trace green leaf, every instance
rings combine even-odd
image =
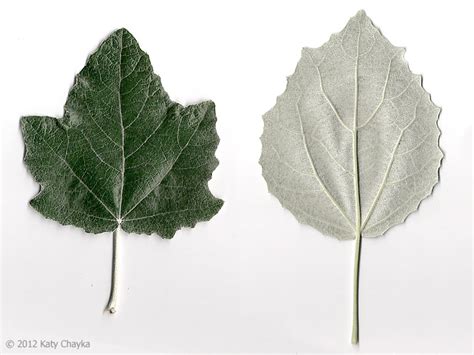
[[[111,295],[106,309],[112,313],[116,311],[117,296],[118,232],[120,228],[127,232],[151,234],[156,233],[165,238],[172,238],[177,230],[183,227],[193,227],[197,222],[211,219],[221,208],[223,201],[214,197],[208,188],[208,183],[218,162],[214,155],[219,139],[215,129],[216,119],[214,102],[208,101],[185,107],[170,100],[163,88],[159,77],[153,71],[148,55],[142,51],[134,37],[126,29],[120,29],[110,35],[88,59],[86,65],[77,76],[65,105],[63,118],[29,116],[21,118],[21,128],[26,148],[24,160],[32,175],[41,186],[40,192],[30,201],[31,205],[44,216],[65,225],[74,225],[92,233],[113,231],[113,258]]]
[[[438,171],[443,155],[438,144],[440,134],[437,124],[440,109],[433,104],[428,93],[422,87],[421,76],[412,73],[403,57],[404,49],[393,46],[361,10],[340,33],[334,34],[320,49],[304,48],[295,72],[288,80],[286,91],[279,97],[275,106],[264,115],[264,132],[261,139],[263,148],[260,161],[269,190],[301,222],[312,226],[327,235],[343,240],[356,239],[353,343],[358,341],[358,274],[361,237],[376,237],[405,220],[432,191],[438,180]]]
[[[157,233],[165,238],[170,238],[182,227],[192,227],[199,221],[208,220],[218,212],[224,202],[211,195],[207,183],[219,161],[213,156],[219,141],[215,128],[216,119],[214,103],[209,101],[185,107],[170,100],[162,86],[159,76],[154,74],[148,55],[142,51],[134,37],[125,28],[112,33],[89,58],[85,66],[77,76],[65,105],[63,119],[30,116],[21,118],[21,127],[26,147],[25,162],[36,181],[41,184],[41,191],[30,202],[35,209],[46,217],[67,225],[74,225],[92,233],[113,231],[120,225],[124,231],[136,233]]]

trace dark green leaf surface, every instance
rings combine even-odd
[[[207,183],[218,163],[214,155],[219,140],[215,128],[216,119],[214,103],[210,101],[184,107],[170,100],[161,84],[159,76],[154,74],[148,55],[142,51],[133,36],[126,29],[120,29],[109,36],[89,58],[84,68],[77,76],[66,102],[63,119],[30,116],[21,118],[21,129],[26,147],[25,162],[36,181],[40,183],[42,189],[30,202],[35,209],[46,217],[64,224],[71,224],[93,233],[112,231],[120,225],[124,231],[136,233],[156,233],[170,239],[180,227],[193,227],[198,221],[209,220],[218,212],[224,202],[211,195]]]

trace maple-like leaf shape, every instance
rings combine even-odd
[[[26,148],[24,160],[35,180],[41,184],[41,190],[29,203],[41,214],[62,224],[80,227],[88,232],[97,233],[116,230],[119,226],[127,232],[152,234],[156,233],[165,238],[171,238],[180,227],[192,227],[199,221],[208,220],[218,212],[224,202],[212,196],[207,183],[218,163],[214,155],[219,139],[215,129],[216,118],[214,103],[209,101],[185,107],[170,100],[162,86],[159,76],[154,74],[148,55],[142,51],[134,37],[124,28],[111,34],[88,59],[86,65],[77,76],[64,108],[64,117],[60,119],[36,116],[22,117],[21,128]]]

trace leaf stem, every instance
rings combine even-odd
[[[361,246],[361,234],[359,231],[356,236],[355,245],[354,272],[353,278],[353,311],[352,334],[352,344],[356,345],[359,341],[359,278]]]
[[[111,287],[109,299],[108,303],[106,307],[105,311],[114,314],[117,309],[117,285],[118,263],[118,243],[119,235],[118,237],[120,227],[116,227],[118,228],[113,232],[113,247],[112,264],[111,283]]]

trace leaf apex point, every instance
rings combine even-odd
[[[131,34],[130,33],[125,27],[122,27],[118,29],[114,32],[119,32],[127,34]]]

